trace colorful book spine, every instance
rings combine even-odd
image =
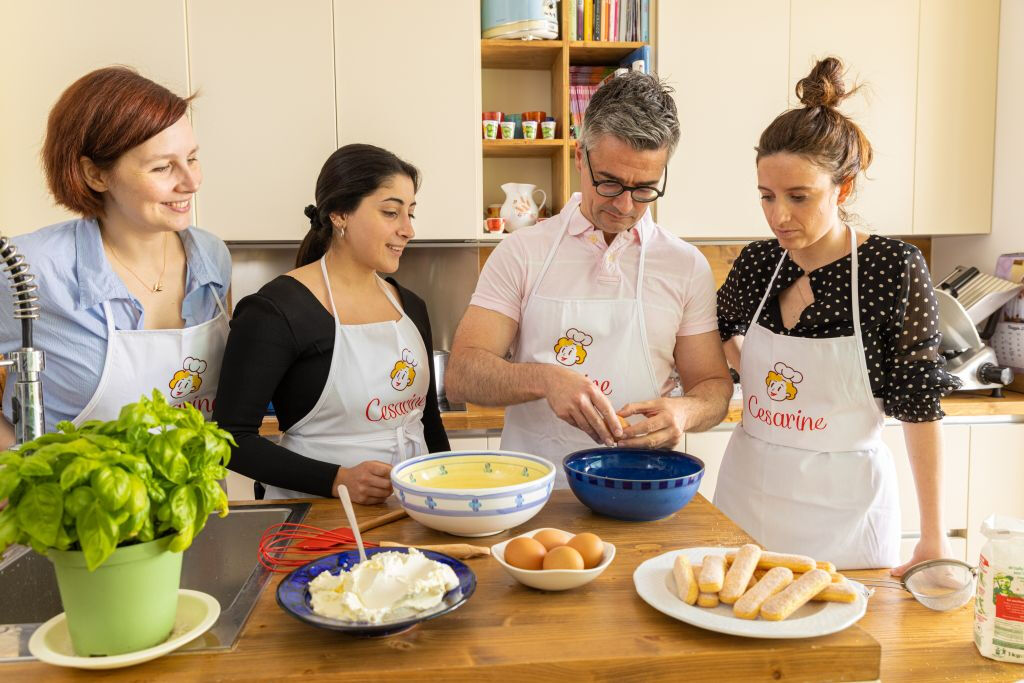
[[[593,31],[595,7],[595,0],[584,0],[584,31],[583,35],[585,41],[593,41]]]

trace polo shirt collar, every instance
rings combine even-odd
[[[596,229],[593,225],[584,215],[581,209],[573,212],[569,220],[567,231],[570,236],[579,236],[586,232],[592,228]],[[650,237],[650,233],[653,221],[650,216],[650,209],[648,208],[638,222],[629,231],[634,237],[641,244]],[[577,193],[570,200],[570,202],[582,196]]]

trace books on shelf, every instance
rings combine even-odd
[[[633,70],[650,74],[650,46],[642,46],[621,59],[619,67],[605,66],[569,66],[569,78],[571,125],[571,135],[575,138],[581,127],[586,109],[593,94],[606,82],[617,75]]]
[[[649,42],[649,20],[650,0],[563,0],[570,3],[568,32],[571,41],[606,41]]]

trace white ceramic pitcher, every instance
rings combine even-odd
[[[503,218],[506,231],[511,232],[519,228],[535,224],[538,218],[539,208],[533,197],[537,191],[543,196],[539,206],[543,206],[546,201],[546,193],[532,184],[524,183],[505,183],[501,187],[506,194],[506,198],[499,215]]]

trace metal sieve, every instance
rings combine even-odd
[[[857,579],[860,583],[885,588],[901,588],[907,591],[920,603],[931,610],[946,611],[959,608],[969,602],[975,593],[975,582],[977,569],[966,563],[953,559],[938,559],[922,562],[911,567],[905,572],[900,581],[894,581],[879,579]]]

